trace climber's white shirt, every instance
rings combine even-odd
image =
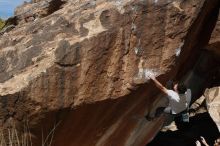
[[[188,90],[184,93],[186,94],[179,94],[172,90],[167,90],[168,97],[169,101],[169,106],[165,109],[171,109],[172,114],[177,114],[187,109],[190,103],[191,99],[191,91],[190,89],[186,89]]]

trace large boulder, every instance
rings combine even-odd
[[[53,136],[53,146],[103,146],[112,145],[116,146],[145,145],[151,140],[160,129],[164,119],[159,117],[153,121],[147,121],[141,117],[162,105],[166,106],[166,100],[160,96],[159,92],[147,78],[147,74],[154,74],[163,83],[170,78],[182,78],[185,74],[195,63],[199,50],[207,45],[218,14],[219,0],[163,1],[137,0],[83,0],[79,1],[69,0],[58,10],[32,22],[21,24],[11,31],[0,36],[0,67],[0,124],[3,129],[8,127],[13,120],[22,135],[21,127],[28,122],[34,145],[40,145],[42,138],[41,134],[47,135],[55,124],[59,123]],[[60,2],[55,0],[52,3]]]

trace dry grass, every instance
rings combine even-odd
[[[8,130],[0,131],[0,146],[31,146],[33,145],[32,140],[32,138],[28,123],[26,124],[25,125],[23,131],[24,134],[20,135],[19,135],[18,131],[14,125],[7,129]],[[51,146],[52,144],[53,139],[54,135],[56,129],[59,124],[59,123],[55,125],[54,126],[46,137],[44,139],[43,131],[42,134],[42,139],[41,146]]]

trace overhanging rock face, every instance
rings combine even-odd
[[[190,55],[190,51],[199,49],[194,45],[188,45],[191,40],[198,44],[200,33],[208,18],[216,8],[218,0],[208,1],[203,0],[175,1],[126,0],[122,1],[116,0],[78,1],[70,0],[64,4],[63,8],[43,18],[16,26],[16,28],[0,37],[0,87],[1,105],[0,109],[1,125],[6,128],[12,119],[20,126],[28,120],[35,145],[40,145],[42,131],[49,132],[56,122],[60,123],[56,130],[53,141],[54,146],[129,146],[141,146],[149,142],[162,125],[163,119],[159,118],[152,122],[148,122],[142,117],[157,106],[166,103],[158,97],[158,90],[148,81],[146,76],[152,73],[164,82],[172,75],[179,71],[179,61],[182,66]],[[188,34],[193,34],[190,40],[188,40]],[[195,31],[191,30],[196,27]]]

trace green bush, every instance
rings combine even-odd
[[[5,21],[0,18],[0,30],[4,27],[5,23]]]

